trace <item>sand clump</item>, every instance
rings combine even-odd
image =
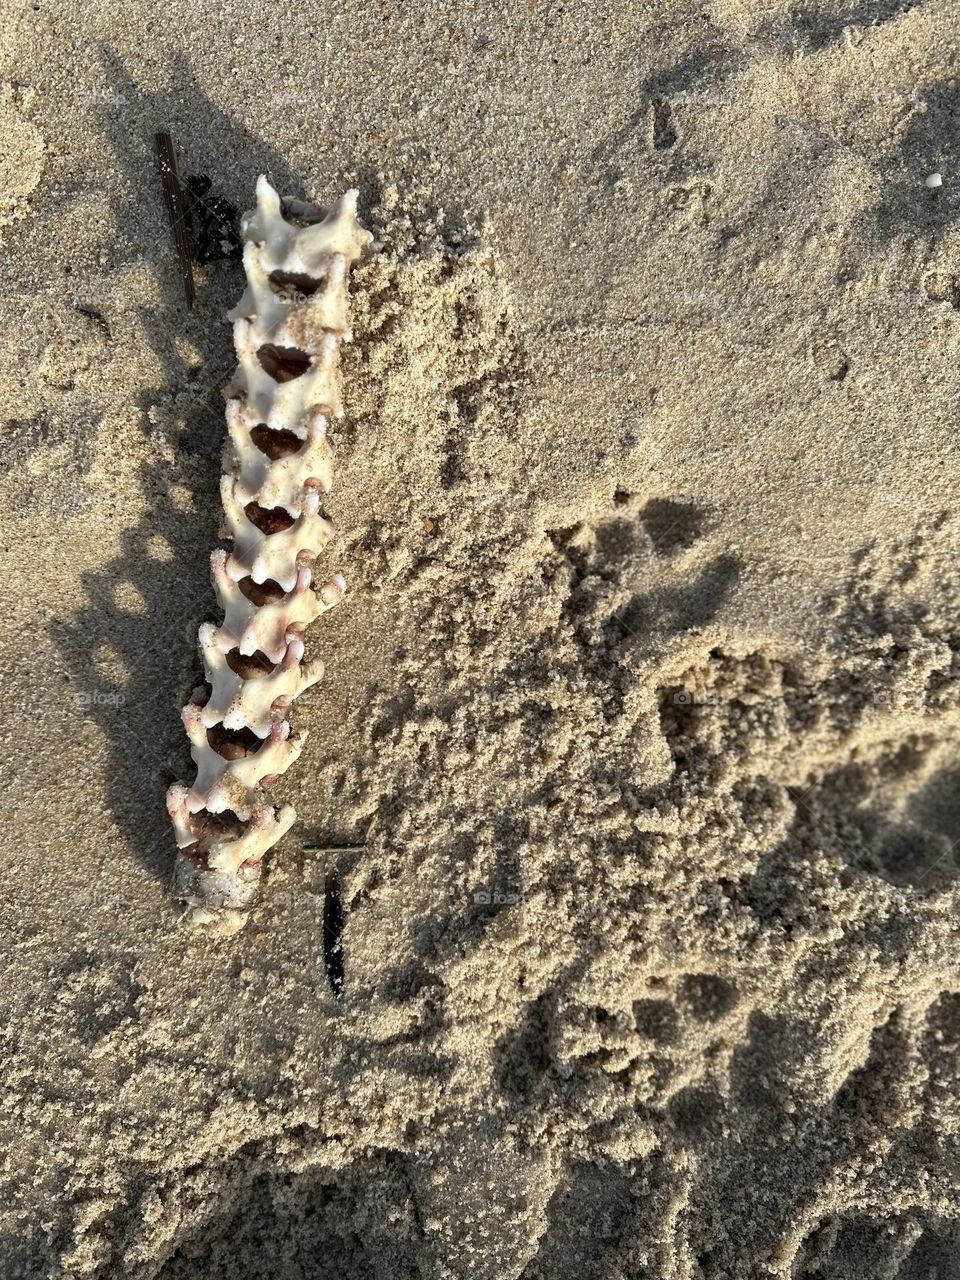
[[[29,210],[29,198],[41,180],[45,145],[43,135],[29,120],[30,104],[33,94],[29,91],[19,93],[12,84],[4,83],[0,85],[0,126],[4,139],[4,155],[0,171],[0,228],[26,216]]]

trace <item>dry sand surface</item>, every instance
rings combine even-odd
[[[0,1276],[275,1280],[955,1280],[960,1274],[960,616],[958,452],[960,377],[960,24],[956,0],[614,0],[610,3],[300,3],[17,0],[0,34],[2,423],[2,777]],[[206,559],[217,538],[222,395],[234,358],[224,314],[243,286],[236,261],[197,267],[197,306],[186,310],[151,149],[158,127],[175,136],[183,168],[244,209],[262,171],[285,193],[327,201],[353,183],[376,244],[353,274],[355,339],[342,364],[347,415],[334,431],[338,541],[324,556],[351,591],[309,634],[329,673],[295,713],[312,737],[281,789],[301,820],[271,863],[260,906],[235,938],[178,923],[164,788],[187,767],[178,707],[191,680],[196,628],[214,609]],[[324,900],[340,883],[345,987],[336,1000],[324,969]]]

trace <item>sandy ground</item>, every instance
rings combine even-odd
[[[0,42],[0,236],[3,780],[0,1265],[3,1277],[564,1280],[949,1280],[960,1276],[960,886],[960,665],[957,406],[960,393],[960,44],[954,0],[549,4],[237,4],[8,2]],[[174,133],[184,166],[243,209],[263,171],[285,192],[327,200],[354,182],[378,246],[354,274],[355,341],[344,359],[345,418],[336,431],[338,545],[327,557],[352,590],[311,632],[329,675],[297,712],[312,739],[283,788],[301,818],[271,867],[260,908],[235,939],[214,938],[177,923],[163,790],[186,762],[178,715],[198,624],[212,614],[206,559],[216,537],[223,384],[233,363],[225,312],[242,288],[235,262],[199,268],[197,306],[185,309],[150,145],[160,127]],[[342,890],[344,990],[333,998],[322,959],[325,887],[337,877]]]

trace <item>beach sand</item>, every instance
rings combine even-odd
[[[555,4],[238,4],[7,2],[0,44],[0,328],[3,761],[0,1274],[15,1277],[558,1280],[949,1280],[960,1276],[960,862],[960,608],[957,403],[960,395],[960,39],[953,0]],[[175,137],[182,167],[243,210],[263,172],[285,193],[325,201],[354,184],[376,244],[353,274],[354,343],[345,350],[331,513],[341,530],[322,567],[348,577],[348,598],[309,632],[328,673],[294,713],[311,738],[280,791],[299,811],[245,929],[229,939],[179,921],[164,789],[188,769],[178,710],[192,680],[197,625],[214,614],[207,555],[216,542],[224,385],[234,361],[226,312],[243,288],[235,260],[196,268],[197,305],[187,310],[151,148],[157,128]],[[342,904],[343,991],[334,998],[324,963],[324,917],[336,890]]]

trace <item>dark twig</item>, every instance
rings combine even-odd
[[[345,921],[345,910],[342,895],[340,877],[335,866],[326,872],[324,889],[323,934],[323,951],[324,965],[332,993],[337,1000],[342,999],[345,981],[342,933]],[[366,844],[304,844],[303,851],[308,854],[337,855],[364,851]]]
[[[366,844],[344,844],[322,845],[309,845],[305,844],[303,847],[303,852],[314,854],[326,854],[350,852],[359,852],[366,848]]]
[[[75,301],[73,305],[77,313],[89,318],[102,328],[108,338],[112,337],[110,326],[103,314],[98,308],[91,304],[81,301]]]
[[[323,927],[323,948],[324,964],[331,990],[336,999],[341,999],[344,988],[344,957],[342,937],[345,916],[339,878],[335,872],[331,872],[326,879],[324,898]]]
[[[155,150],[158,167],[162,180],[166,207],[172,230],[188,306],[192,308],[195,298],[195,289],[185,223],[186,203],[179,179],[174,147],[170,133],[160,131],[155,134]]]

